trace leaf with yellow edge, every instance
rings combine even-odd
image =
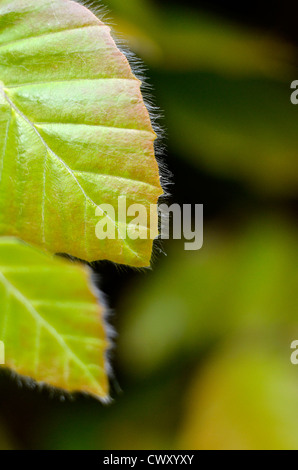
[[[124,230],[118,219],[118,198],[126,195],[127,205],[142,204],[147,208],[149,228],[149,205],[156,204],[162,192],[158,167],[154,153],[155,134],[140,91],[141,82],[135,77],[125,56],[117,47],[110,33],[110,29],[86,8],[76,2],[63,0],[0,0],[0,235],[15,236],[52,253],[68,253],[75,257],[89,261],[104,259],[135,266],[146,266],[150,263],[152,244],[150,237],[133,241],[120,235],[114,240],[98,240],[94,229],[99,221],[96,209],[100,204],[111,204],[116,210],[116,234]]]
[[[28,376],[38,382],[43,382],[70,392],[80,391],[92,394],[103,400],[108,398],[108,382],[105,366],[105,355],[108,345],[103,320],[103,307],[99,305],[93,289],[89,270],[82,265],[71,263],[59,258],[53,258],[13,238],[2,237],[0,241],[0,340],[5,344],[5,366],[24,376]]]

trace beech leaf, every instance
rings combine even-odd
[[[75,257],[89,261],[104,259],[134,266],[148,266],[150,262],[153,241],[149,238],[133,240],[121,236],[124,227],[119,227],[117,208],[119,197],[126,197],[128,206],[132,204],[143,204],[149,212],[149,204],[156,204],[162,192],[158,167],[154,153],[155,134],[141,94],[141,82],[135,77],[125,56],[117,47],[110,33],[110,29],[86,8],[76,2],[65,0],[0,0],[0,235],[14,236],[52,253],[67,253]],[[111,204],[115,209],[116,240],[98,240],[95,229],[99,219],[95,209],[102,204]]]
[[[103,319],[103,307],[99,305],[91,282],[89,269],[80,264],[68,262],[61,258],[54,258],[11,237],[1,237],[0,242],[0,303],[1,307],[0,326],[0,339],[5,345],[5,366],[17,373],[35,380],[71,392],[79,391],[89,393],[101,399],[107,399],[108,391],[108,383],[105,365],[105,356],[108,345]]]

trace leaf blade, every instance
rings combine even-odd
[[[5,345],[6,366],[24,376],[28,376],[39,382],[43,382],[70,392],[81,391],[90,393],[102,399],[106,399],[108,394],[108,384],[105,365],[105,354],[108,346],[108,342],[104,328],[103,309],[98,303],[92,288],[89,270],[80,265],[68,263],[60,259],[54,259],[12,238],[0,238],[0,296],[2,308],[2,314],[0,318],[0,336]]]
[[[141,83],[133,74],[125,57],[117,48],[110,34],[110,29],[85,8],[73,2],[57,0],[54,5],[42,0],[39,9],[29,0],[25,2],[14,1],[9,11],[19,18],[13,28],[15,34],[8,35],[10,28],[5,20],[7,2],[0,2],[0,18],[6,27],[0,31],[0,82],[2,116],[0,140],[3,152],[0,192],[0,234],[19,237],[52,253],[63,252],[88,261],[107,259],[122,264],[137,266],[149,266],[153,240],[129,240],[119,236],[114,240],[98,240],[94,230],[99,219],[95,214],[96,207],[101,204],[111,203],[116,209],[116,227],[118,215],[117,199],[126,195],[128,205],[138,203],[145,205],[149,216],[150,204],[156,204],[162,192],[158,167],[154,154],[155,135],[140,90]],[[40,16],[41,32],[28,29],[28,24]],[[55,7],[61,10],[60,23],[54,12]],[[36,193],[36,202],[32,204],[32,192]],[[1,39],[3,33],[7,40]]]

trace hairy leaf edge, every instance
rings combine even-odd
[[[110,34],[116,46],[125,57],[131,69],[133,74],[141,83],[141,92],[144,104],[149,114],[152,128],[156,136],[154,143],[154,153],[158,165],[161,187],[164,193],[159,197],[158,206],[169,201],[171,196],[169,188],[174,184],[173,179],[173,174],[169,169],[165,161],[166,146],[165,142],[167,136],[165,127],[160,123],[163,119],[163,112],[156,104],[152,93],[153,87],[148,81],[146,75],[147,68],[141,58],[131,51],[127,40],[115,31],[113,21],[108,8],[103,5],[94,4],[93,0],[71,0],[86,8],[97,18],[110,28]],[[144,267],[132,267],[141,271],[150,269],[160,254],[166,255],[160,235],[153,242],[150,266]],[[168,214],[159,210],[159,229],[165,224],[167,224]],[[97,263],[95,260],[91,265]]]

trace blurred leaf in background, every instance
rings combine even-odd
[[[298,300],[297,294],[298,276],[297,260],[292,254],[298,252],[297,239],[297,229],[286,224],[281,220],[264,216],[238,233],[228,236],[224,232],[218,233],[215,228],[206,234],[207,242],[203,250],[194,254],[183,252],[173,249],[168,255],[168,260],[143,287],[135,285],[135,293],[126,297],[124,323],[121,328],[123,332],[120,338],[120,357],[128,371],[137,375],[145,375],[173,361],[179,361],[179,356],[185,357],[198,356],[202,350],[227,336],[252,331],[260,331],[267,336],[269,330],[282,332],[282,328],[287,329],[289,324],[297,322]],[[286,351],[291,341],[290,337],[285,346]]]
[[[298,413],[298,375],[292,373],[292,367],[277,347],[264,342],[249,341],[238,338],[239,344],[217,351],[217,355],[208,361],[203,371],[200,370],[197,378],[187,396],[186,405],[187,411],[180,444],[181,448],[216,450],[286,450],[297,449],[298,445],[297,425]]]
[[[290,102],[290,85],[297,71],[295,61],[296,51],[293,45],[259,30],[250,29],[193,9],[187,9],[182,6],[157,4],[144,0],[129,1],[124,3],[117,0],[108,0],[118,31],[129,41],[129,46],[149,64],[159,106],[166,111],[166,124],[172,147],[176,148],[181,158],[188,158],[192,164],[219,174],[239,179],[261,193],[288,195],[297,194],[298,172],[297,148],[298,141],[296,109]]]

